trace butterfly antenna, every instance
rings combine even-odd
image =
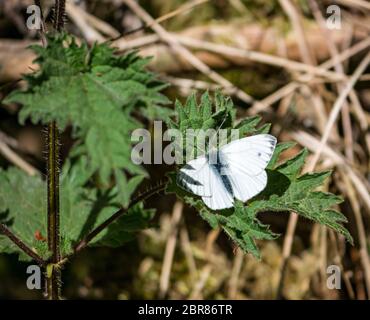
[[[227,117],[227,114],[226,114],[221,123],[216,132],[216,136],[217,135],[225,122]]]
[[[210,140],[211,142],[214,138],[215,136],[216,138],[216,140],[220,130],[225,122],[227,117],[227,112],[223,119],[221,123],[217,129],[217,130],[214,135]]]

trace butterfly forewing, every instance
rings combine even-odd
[[[210,173],[211,169],[205,156],[202,156],[190,161],[185,165],[181,168],[177,178],[177,183],[186,190],[191,192],[199,196],[204,197],[210,197],[211,195],[210,177]]]
[[[260,174],[267,166],[273,154],[276,144],[276,139],[274,136],[267,134],[261,134],[236,140],[220,148],[221,157],[223,162],[224,162],[231,168],[238,168],[251,176]]]

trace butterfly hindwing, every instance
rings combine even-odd
[[[258,194],[266,187],[267,181],[267,175],[264,169],[260,174],[253,176],[248,175],[242,169],[231,167],[229,179],[231,183],[234,197],[240,201],[245,202]]]
[[[210,169],[209,184],[211,193],[211,197],[202,197],[203,202],[212,210],[218,210],[233,207],[234,201],[231,188],[230,190],[223,180],[223,178],[215,168],[209,165]]]

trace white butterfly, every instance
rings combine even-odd
[[[233,141],[223,146],[219,149],[190,161],[180,170],[177,181],[178,184],[187,190],[201,197],[205,204],[212,210],[218,210],[233,207],[235,198],[244,202],[258,194],[266,187],[267,181],[267,175],[265,169],[270,161],[276,145],[276,138],[268,134],[260,134]]]

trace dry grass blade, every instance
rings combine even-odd
[[[290,0],[279,0],[279,2],[289,18],[294,29],[298,40],[298,44],[300,52],[303,62],[310,65],[314,65],[313,55],[311,54],[309,46],[307,44],[305,33],[303,28],[302,19],[299,14],[297,8],[292,4]]]
[[[205,252],[208,261],[205,265],[200,272],[200,274],[197,282],[195,283],[193,288],[189,296],[189,300],[196,299],[201,299],[202,297],[202,291],[210,275],[213,268],[213,264],[211,262],[211,258],[213,251],[214,244],[218,237],[220,233],[220,228],[218,228],[210,231],[206,239]]]
[[[354,290],[349,278],[348,273],[344,268],[342,260],[342,256],[340,251],[338,242],[341,241],[336,238],[334,231],[329,229],[329,239],[332,244],[333,254],[333,262],[339,266],[340,266],[344,281],[350,300],[355,299],[355,295]]]
[[[77,6],[67,1],[66,6],[66,12],[71,19],[81,31],[84,37],[87,41],[91,43],[94,42],[104,42],[105,40],[104,36],[103,36],[94,28],[88,23],[82,9],[81,9]]]
[[[321,141],[317,151],[315,152],[314,157],[310,165],[308,170],[311,171],[313,170],[318,161],[322,151],[328,139],[332,129],[338,116],[341,109],[348,95],[353,88],[359,78],[365,70],[370,62],[370,51],[362,61],[356,69],[354,73],[350,78],[346,85],[333,106],[331,113],[330,113],[328,122],[326,126],[325,131],[321,139]]]
[[[249,110],[248,108],[248,113],[252,115],[257,114],[263,111],[267,111],[270,106],[276,102],[282,99],[292,93],[301,86],[300,85],[300,84],[296,82],[290,82],[290,83],[277,90],[270,95],[265,98],[261,100],[260,100],[258,104],[254,104]]]
[[[298,44],[301,58],[304,63],[308,65],[316,65],[317,63],[311,51],[306,38],[306,33],[304,32],[302,18],[297,8],[292,4],[290,0],[279,0],[280,5],[281,5],[288,16],[290,20],[298,40]],[[323,89],[318,86],[314,86],[311,88],[307,88],[310,92],[309,98],[310,97],[314,112],[315,112],[319,131],[322,132],[324,128],[327,118],[325,111],[325,105],[323,99],[319,93],[319,89]]]
[[[0,141],[0,152],[4,157],[24,171],[29,175],[32,176],[36,175],[39,171],[36,169],[24,160],[13,151],[6,143],[1,140]]]
[[[238,290],[239,280],[240,273],[242,268],[243,262],[245,256],[242,250],[241,249],[237,249],[236,256],[235,254],[233,266],[231,272],[229,281],[228,286],[228,298],[231,299],[236,299]]]
[[[116,29],[106,22],[89,13],[81,8],[71,3],[67,3],[67,6],[70,5],[76,9],[74,10],[79,10],[86,21],[92,25],[95,29],[112,38],[116,38],[116,37],[120,36],[120,34]]]
[[[326,68],[314,66],[299,62],[276,56],[254,51],[232,47],[227,45],[212,43],[212,42],[194,39],[187,37],[178,35],[176,38],[181,43],[191,48],[205,50],[229,57],[235,57],[249,60],[265,64],[267,64],[283,68],[292,71],[304,72],[309,74],[328,78],[328,79],[337,81],[346,79],[344,76],[335,72],[326,70]]]
[[[364,0],[336,0],[337,3],[340,3],[347,6],[356,8],[370,10],[370,3]]]
[[[154,24],[159,24],[172,18],[177,16],[191,12],[196,6],[203,4],[209,1],[210,0],[194,0],[180,6],[176,9],[157,18],[151,23],[147,23],[143,26],[130,30],[121,35],[119,35],[123,37],[134,34],[137,32],[142,31],[147,28],[151,28]],[[117,37],[112,40],[117,40],[118,37]]]
[[[214,91],[222,89],[222,86],[208,82],[199,80],[195,80],[182,78],[178,78],[170,76],[163,76],[160,78],[180,88],[181,91],[184,91],[184,95],[190,95],[191,91],[195,89],[200,90],[207,90]],[[226,94],[232,94],[232,91],[222,90]]]
[[[146,23],[156,32],[163,41],[167,42],[172,49],[173,50],[182,57],[184,58],[197,69],[204,74],[217,83],[221,84],[225,89],[232,90],[237,97],[246,103],[250,103],[254,102],[254,99],[243,91],[235,87],[231,82],[220,75],[211,69],[204,63],[200,60],[190,51],[181,45],[177,38],[168,32],[160,25],[144,10],[133,0],[121,0]]]
[[[165,21],[181,14],[190,13],[188,12],[192,10],[197,6],[210,1],[208,0],[192,0],[194,1],[189,1],[189,2],[182,5],[178,8],[177,9],[162,16],[155,20],[155,23],[161,23]],[[146,27],[152,27],[154,23],[152,24],[146,25]]]
[[[315,18],[316,19],[321,30],[326,37],[329,50],[332,57],[336,62],[335,67],[336,72],[344,74],[344,68],[342,64],[338,60],[338,51],[335,44],[332,40],[326,26],[325,20],[321,13],[321,12],[317,3],[315,0],[309,0],[308,3]],[[354,158],[353,145],[353,141],[352,126],[350,117],[349,112],[349,105],[345,100],[343,107],[341,111],[342,119],[342,123],[344,131],[344,135],[345,151],[347,156],[349,160],[353,162]],[[352,101],[352,104],[358,102],[358,100],[352,99],[355,94],[354,90],[351,90],[351,94],[349,96]],[[337,83],[336,86],[339,93],[343,88],[343,84]]]
[[[267,97],[252,106],[249,110],[250,114],[255,114],[266,110],[270,106],[279,100],[283,98],[288,95],[300,86],[301,82],[308,83],[314,80],[313,75],[304,75],[296,81],[290,82]],[[328,69],[335,66],[336,63],[342,62],[348,59],[362,51],[370,46],[370,37],[357,43],[350,48],[338,54],[338,56],[330,59],[320,65],[321,68]],[[362,119],[362,124],[364,127],[364,120],[367,127],[366,117],[362,117],[364,114],[359,111],[358,112],[363,115],[359,117]]]
[[[181,227],[180,234],[180,240],[181,246],[185,256],[186,261],[188,266],[191,279],[194,284],[195,281],[198,273],[196,263],[193,255],[190,241],[188,231],[183,218],[183,226]]]
[[[128,50],[135,49],[149,45],[157,42],[161,40],[157,34],[149,34],[151,35],[147,35],[140,37],[138,37],[128,41],[126,39],[122,38],[116,40],[112,42],[112,46],[116,48],[120,51],[124,51]]]
[[[172,229],[168,239],[166,245],[162,267],[159,286],[159,298],[162,299],[166,296],[169,286],[169,280],[176,246],[179,224],[182,216],[183,208],[183,204],[181,201],[177,201],[174,206],[172,215],[171,219],[171,223]]]

